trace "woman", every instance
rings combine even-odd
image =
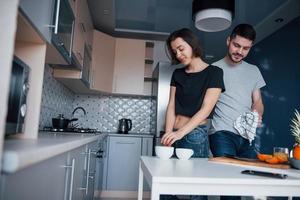
[[[166,120],[165,133],[162,138],[161,143],[168,146],[172,146],[184,148],[189,148],[193,149],[194,153],[193,157],[197,157],[208,158],[208,151],[207,119],[211,118],[214,107],[222,91],[224,91],[223,72],[221,68],[207,64],[201,59],[202,53],[200,45],[196,35],[190,30],[185,28],[176,31],[171,34],[167,40],[168,51],[173,64],[183,64],[185,67],[174,71],[171,79],[169,101],[166,113]],[[161,195],[161,200],[172,200],[177,199],[176,196],[166,195]],[[191,196],[191,199],[203,200],[208,198],[205,196]]]
[[[166,120],[165,133],[161,141],[163,145],[185,148],[190,148],[194,150],[194,154],[193,157],[208,157],[207,119],[211,118],[216,103],[222,91],[224,91],[223,73],[222,69],[208,64],[203,61],[201,57],[202,55],[201,48],[197,36],[189,29],[183,28],[172,33],[167,40],[167,47],[173,64],[183,64],[185,68],[176,69],[173,73],[170,86],[170,90],[169,101],[166,113]]]

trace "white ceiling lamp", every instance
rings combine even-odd
[[[230,27],[234,14],[234,0],[194,0],[193,3],[193,17],[195,21],[195,27],[198,29],[202,31],[211,32],[215,32],[224,30]]]

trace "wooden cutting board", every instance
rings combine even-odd
[[[241,160],[233,158],[223,157],[212,157],[214,158],[209,158],[209,161],[215,162],[228,163],[238,164],[251,166],[266,167],[270,168],[285,169],[289,169],[290,167],[290,165],[288,164],[271,164],[260,161],[249,161]]]

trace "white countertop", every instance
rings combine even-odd
[[[50,158],[81,146],[105,137],[108,134],[80,134],[62,133],[56,134],[45,132],[41,132],[43,133],[39,133],[38,139],[6,139],[4,145],[3,156],[2,171],[8,173],[12,173],[17,171],[26,167]]]
[[[229,164],[212,162],[204,158],[199,158],[187,160],[170,159],[166,160],[162,160],[156,157],[150,157],[142,156],[141,158],[139,182],[142,183],[144,176],[150,186],[152,191],[152,199],[159,199],[159,194],[171,194],[184,195],[188,194],[193,195],[216,195],[261,196],[300,196],[300,170],[292,169],[278,169],[262,167],[248,166],[236,164]],[[281,179],[250,175],[243,174],[240,172],[247,169],[256,170],[268,172],[288,174],[287,179]],[[142,184],[139,184],[139,200],[142,196]]]
[[[262,177],[250,175],[241,174],[241,171],[248,169],[264,171],[268,172],[288,174],[290,176],[285,180],[297,178],[300,185],[300,170],[292,169],[278,169],[262,167],[250,166],[235,164],[219,163],[208,161],[208,159],[198,159],[192,158],[188,160],[181,160],[174,158],[166,160],[159,159],[158,157],[150,157],[142,156],[143,161],[152,175],[154,181],[157,178],[167,181],[177,181],[176,179],[183,179],[187,181],[191,179],[190,181],[201,181],[198,177],[205,181],[212,178],[217,179],[219,183],[223,182],[226,183],[230,179],[236,181],[244,181],[245,178],[250,179],[254,181],[259,181]],[[281,180],[277,179],[269,178],[268,181]]]

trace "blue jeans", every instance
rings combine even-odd
[[[193,149],[194,153],[192,157],[199,158],[206,158],[208,157],[209,149],[208,143],[207,126],[205,125],[201,125],[196,128],[186,135],[180,140],[176,141],[173,146],[176,148],[186,148]],[[159,200],[178,200],[178,198],[174,195],[161,195]],[[207,196],[203,196],[193,195],[189,198],[192,200],[207,200]]]
[[[254,141],[252,145],[251,146],[248,140],[236,134],[229,131],[218,131],[213,134],[209,136],[209,142],[211,151],[214,157],[227,156],[235,156],[249,158],[256,158],[256,154],[254,146]],[[220,200],[239,200],[242,198],[239,196],[222,196],[221,195]]]
[[[193,149],[194,153],[192,157],[197,158],[208,158],[209,151],[207,130],[207,126],[205,125],[201,125],[192,130],[191,132],[186,135],[180,140],[176,141],[174,145],[175,148],[186,148]]]
[[[253,144],[251,145],[248,140],[236,134],[229,131],[218,131],[213,134],[209,136],[209,140],[210,148],[214,157],[227,156],[235,156],[249,158],[257,158],[255,148],[254,141],[252,142]]]

